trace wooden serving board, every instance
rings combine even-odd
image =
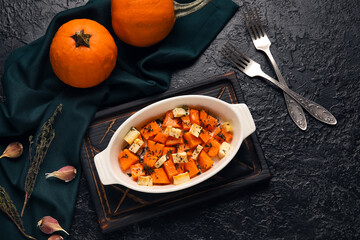
[[[137,192],[120,185],[102,185],[95,167],[93,158],[99,152],[105,149],[113,134],[120,125],[130,116],[142,108],[154,102],[167,98],[179,95],[197,94],[211,96],[233,104],[244,102],[239,83],[234,72],[208,79],[189,88],[171,90],[158,95],[124,104],[97,112],[94,119],[90,125],[84,138],[81,153],[81,160],[83,169],[96,210],[101,229],[105,234],[131,224],[146,220],[160,215],[165,214],[236,191],[247,188],[256,184],[268,182],[271,176],[255,132],[249,136],[243,143],[235,158],[222,170],[211,178],[193,187],[176,192],[163,194],[153,194]]]

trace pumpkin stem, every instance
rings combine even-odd
[[[83,28],[82,30],[75,32],[75,34],[71,36],[75,41],[76,43],[76,47],[83,46],[90,48],[89,40],[91,36],[90,34],[85,34]]]
[[[179,3],[174,0],[174,4],[175,16],[176,19],[190,14],[200,9],[209,3],[212,0],[195,0],[194,2],[188,3],[183,3],[185,4]]]

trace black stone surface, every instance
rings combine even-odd
[[[308,130],[302,131],[295,126],[287,113],[282,93],[259,78],[251,79],[237,71],[245,98],[256,122],[258,136],[273,177],[268,185],[246,192],[238,192],[228,196],[169,215],[134,225],[110,234],[102,234],[98,225],[94,209],[88,190],[86,180],[82,177],[69,239],[230,239],[360,239],[360,132],[359,127],[360,101],[360,56],[359,52],[360,38],[360,0],[320,0],[304,1],[300,0],[246,1],[235,0],[240,6],[239,11],[198,60],[192,65],[175,73],[172,79],[171,88],[179,88],[208,77],[232,71],[232,66],[218,53],[228,38],[249,56],[263,65],[264,71],[274,76],[273,71],[264,55],[254,49],[245,27],[242,13],[246,6],[257,7],[267,33],[273,44],[272,51],[291,89],[319,103],[330,110],[336,117],[339,123],[335,126],[324,125],[306,114],[308,122]],[[88,1],[78,0],[0,0],[0,75],[4,70],[4,61],[11,51],[32,41],[43,35],[52,17],[58,12],[84,4]]]

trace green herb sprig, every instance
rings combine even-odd
[[[33,237],[28,235],[25,233],[25,229],[22,221],[16,208],[16,207],[11,199],[5,190],[1,185],[0,187],[0,210],[4,212],[13,222],[21,232],[24,236],[30,239],[34,239],[36,240],[37,239]]]
[[[24,204],[22,209],[21,216],[23,216],[24,211],[27,204],[33,191],[38,173],[40,169],[40,167],[55,136],[55,130],[53,126],[55,120],[57,116],[62,110],[62,103],[56,109],[53,114],[42,126],[38,135],[36,139],[35,146],[35,153],[32,158],[31,150],[34,142],[32,136],[29,137],[30,146],[29,147],[29,154],[30,164],[28,172],[26,177],[25,184],[25,197]]]

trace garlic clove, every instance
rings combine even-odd
[[[19,142],[12,142],[14,143],[10,143],[6,148],[3,153],[0,157],[0,158],[4,157],[13,158],[17,158],[21,156],[23,152],[23,145]]]
[[[72,166],[64,166],[58,170],[51,173],[45,173],[46,178],[55,177],[65,181],[66,182],[68,182],[72,180],[76,177],[76,172],[77,174],[76,168],[75,168]]]
[[[69,235],[59,224],[58,221],[50,216],[44,216],[37,224],[37,225],[43,233],[47,234],[51,234],[57,231],[62,231]]]
[[[61,240],[65,239],[61,236],[56,234],[57,235],[53,235],[48,238],[48,240]]]

